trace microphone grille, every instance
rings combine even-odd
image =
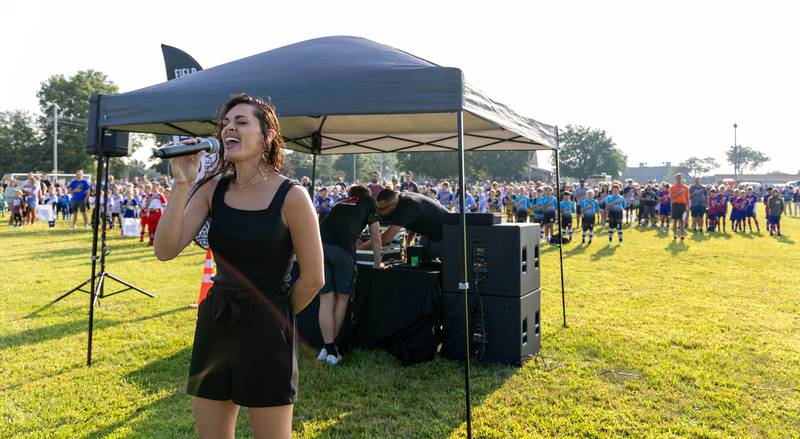
[[[210,137],[205,140],[210,144],[210,147],[208,151],[210,153],[216,153],[219,151],[220,145],[218,140],[214,137]]]

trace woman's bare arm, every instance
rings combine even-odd
[[[323,252],[317,215],[306,190],[298,186],[293,186],[288,193],[283,208],[283,217],[290,231],[295,254],[300,268],[300,275],[293,287],[290,296],[293,312],[297,314],[308,305],[324,284]]]

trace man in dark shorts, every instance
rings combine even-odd
[[[702,185],[699,177],[696,177],[694,183],[689,190],[690,206],[692,221],[692,231],[694,232],[698,231],[703,232],[704,218],[707,209],[709,193],[707,188]]]
[[[71,228],[74,229],[76,225],[78,217],[77,212],[80,211],[82,215],[84,224],[84,228],[88,228],[88,221],[86,211],[86,197],[91,186],[88,181],[84,179],[84,174],[82,170],[78,170],[76,173],[75,179],[71,181],[68,187],[70,194],[70,212],[73,216]]]
[[[585,179],[581,178],[579,181],[579,186],[574,189],[572,198],[576,205],[576,220],[577,222],[576,227],[581,227],[580,223],[582,215],[581,214],[581,202],[586,198],[588,190],[585,186]]]
[[[319,318],[320,327],[325,345],[318,354],[318,360],[334,365],[341,361],[342,357],[337,345],[336,340],[347,310],[348,300],[354,289],[355,271],[355,258],[356,242],[364,228],[369,225],[371,239],[369,243],[373,251],[373,267],[379,269],[383,267],[381,252],[381,239],[378,207],[368,188],[362,185],[350,187],[347,198],[338,200],[319,226],[323,245],[325,272],[325,284],[319,292],[320,299]]]
[[[377,200],[378,208],[382,216],[387,217],[390,221],[390,225],[382,235],[382,244],[389,244],[402,227],[408,231],[407,243],[411,243],[417,233],[422,236],[421,243],[425,249],[425,257],[430,258],[441,257],[443,252],[442,244],[443,234],[443,225],[447,222],[449,211],[436,201],[423,195],[411,192],[407,192],[400,194],[389,189],[385,189],[378,194]]]
[[[673,241],[677,240],[678,226],[680,226],[680,235],[681,241],[684,241],[686,224],[683,218],[684,214],[686,213],[689,199],[689,187],[682,183],[682,174],[676,174],[675,177],[676,183],[669,188],[669,195],[671,202],[671,218],[673,221]]]

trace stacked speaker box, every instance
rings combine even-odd
[[[131,155],[131,148],[128,132],[101,130],[99,133],[97,123],[99,119],[99,95],[93,93],[89,99],[89,110],[86,143],[86,152],[91,155],[100,155],[110,157],[126,157]]]
[[[540,332],[540,280],[539,225],[530,223],[491,225],[467,225],[467,259],[469,290],[469,329],[464,331],[464,294],[459,290],[464,262],[462,256],[462,238],[460,226],[444,225],[444,239],[445,245],[442,268],[443,300],[442,318],[443,336],[442,354],[452,359],[464,359],[464,334],[470,336],[471,357],[484,361],[520,365],[538,353],[541,345]]]

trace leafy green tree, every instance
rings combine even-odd
[[[42,143],[33,118],[29,113],[21,110],[0,112],[0,175],[16,172],[24,172],[47,169],[41,149]]]
[[[612,138],[602,129],[594,129],[590,127],[568,125],[560,134],[560,148],[559,152],[560,170],[564,176],[576,178],[586,177],[593,174],[605,173],[615,178],[619,178],[625,169],[626,157],[616,145]],[[552,158],[552,163],[555,167],[555,153]]]
[[[754,170],[764,163],[769,161],[769,157],[765,154],[750,147],[739,145],[733,145],[726,152],[727,160],[734,168],[734,174],[737,176],[747,170]]]
[[[679,166],[688,169],[690,175],[699,177],[705,175],[710,171],[719,167],[718,161],[711,157],[702,158],[696,157],[692,157],[681,162]]]
[[[93,157],[87,154],[85,150],[88,110],[88,97],[93,93],[109,94],[118,92],[117,86],[102,73],[94,70],[78,71],[74,76],[66,77],[61,74],[54,75],[42,82],[37,95],[42,116],[38,118],[43,134],[42,144],[44,149],[52,145],[53,126],[52,113],[52,105],[56,104],[59,108],[58,141],[59,168],[65,172],[73,172],[78,169],[90,169],[93,165]],[[52,169],[52,153],[50,153],[50,161],[46,169]]]

